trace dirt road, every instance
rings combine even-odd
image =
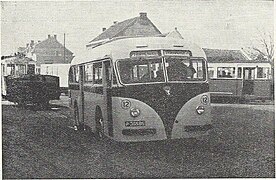
[[[190,140],[170,142],[153,142],[133,144],[129,145],[108,140],[101,142],[97,141],[91,134],[77,132],[70,128],[73,120],[67,107],[60,107],[49,110],[40,110],[33,108],[21,109],[12,105],[3,105],[2,108],[3,178],[125,178],[151,178],[224,177],[275,177],[274,124],[274,112],[271,111],[222,106],[214,106],[212,110],[213,115],[214,129],[210,136],[210,140],[197,143]]]

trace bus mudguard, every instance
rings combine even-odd
[[[181,109],[177,115],[173,125],[172,135],[171,139],[186,138],[193,138],[200,137],[200,136],[208,134],[209,130],[212,128],[211,121],[211,114],[210,97],[209,93],[204,93],[196,96],[188,101]]]
[[[167,139],[165,130],[164,125],[159,115],[148,105],[141,101],[132,98],[112,97],[113,109],[113,118],[114,124],[113,128],[114,135],[114,139],[118,141],[147,141],[162,140]]]

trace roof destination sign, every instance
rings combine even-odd
[[[164,50],[164,55],[171,56],[187,56],[185,57],[189,56],[188,57],[192,56],[192,52],[188,50]]]
[[[160,51],[156,50],[150,50],[148,51],[133,51],[130,53],[130,57],[135,57],[133,58],[138,57],[153,57],[160,56]]]

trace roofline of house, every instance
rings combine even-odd
[[[241,50],[240,50],[245,57],[250,60],[252,60],[252,59],[241,47]]]
[[[155,36],[145,36],[141,35],[133,36],[123,36],[115,37],[110,39],[110,38],[105,39],[93,42],[86,45],[87,48],[92,46],[94,45],[96,46],[91,48],[94,48],[98,46],[103,45],[104,45],[104,44],[112,42],[117,40],[129,38],[133,38],[146,37],[163,37],[159,34]]]

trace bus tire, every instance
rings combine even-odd
[[[104,136],[103,123],[103,119],[102,114],[100,110],[97,110],[96,113],[96,118],[95,116],[96,124],[96,130],[95,135],[98,140],[103,140]]]

